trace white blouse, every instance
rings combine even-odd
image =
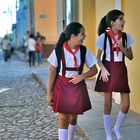
[[[103,33],[103,35],[102,33],[98,39],[97,38],[96,44],[97,48],[101,50],[104,50],[104,45],[105,33]],[[109,40],[107,37],[106,48],[106,56],[105,60],[110,61],[110,45]],[[114,60],[115,62],[119,62],[122,61],[123,55],[123,54],[120,50],[118,54],[118,56],[115,50],[114,52]],[[127,43],[126,47],[127,49],[131,47],[131,46],[134,42],[130,35],[127,33],[126,32],[127,38]],[[115,37],[116,41],[118,37],[118,36],[117,34]],[[122,42],[122,37],[120,41]],[[113,39],[112,42],[114,43]],[[116,47],[116,46],[117,45],[113,46]]]
[[[35,48],[36,42],[33,38],[29,38],[27,41],[28,51],[35,51]]]
[[[90,68],[97,63],[97,60],[95,56],[93,56],[93,55],[87,48],[86,50],[85,63],[88,68]],[[73,67],[74,69],[74,62],[73,55],[70,53],[64,48],[64,53],[65,57],[66,67]],[[55,51],[55,48],[53,51],[47,60],[48,60],[49,63],[55,67],[56,67],[58,66],[57,59]],[[69,78],[75,75],[78,75],[78,71],[67,71],[66,69],[66,75],[64,76]],[[76,55],[77,61],[78,66],[80,66],[81,62],[80,54],[80,50],[78,51],[77,51],[75,55]],[[59,74],[61,77],[62,75],[62,60],[61,62],[61,68]]]

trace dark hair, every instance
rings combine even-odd
[[[29,29],[27,32],[28,33],[30,33]]]
[[[29,37],[32,38],[34,38],[34,34],[32,32]]]
[[[72,34],[77,35],[80,33],[82,27],[83,28],[84,28],[83,25],[77,22],[72,22],[66,26],[66,28],[61,34],[56,45],[56,47],[61,47],[64,42],[69,40],[70,39]]]
[[[98,35],[100,35],[105,32],[108,27],[111,27],[110,22],[112,21],[116,21],[116,18],[117,20],[120,15],[124,15],[125,14],[121,11],[116,9],[109,11],[106,16],[105,16],[102,18],[98,27]]]
[[[101,20],[99,26],[98,27],[97,34],[100,35],[106,31],[107,27],[106,20],[106,16],[104,16]]]

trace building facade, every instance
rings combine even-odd
[[[34,14],[31,16],[34,16],[34,29],[35,33],[40,32],[40,34],[46,37],[46,42],[50,44],[52,44],[56,43],[57,37],[58,36],[57,33],[57,1],[55,0],[50,0],[52,1],[46,0],[34,0]]]
[[[139,38],[140,34],[140,29],[138,28],[140,23],[140,19],[138,17],[140,1],[136,0],[133,1],[129,0],[104,0],[106,1],[100,0],[76,0],[76,3],[78,3],[78,9],[76,9],[78,12],[78,21],[82,23],[85,27],[87,36],[86,39],[85,44],[95,55],[97,52],[95,42],[98,36],[97,35],[97,30],[99,23],[101,19],[109,10],[114,9],[119,9],[123,11],[125,15],[125,18],[126,22],[124,31],[129,32],[132,37],[134,41],[134,45],[132,47],[134,58],[131,62],[126,57],[126,62],[128,70],[129,83],[131,90],[130,96],[131,100],[131,104],[130,108],[134,111],[140,114],[140,104],[139,100],[140,96],[139,92],[140,74],[138,71],[140,68],[139,60],[139,56],[140,48],[137,46],[140,46]],[[114,94],[114,98],[117,103],[120,103],[120,99],[119,94]],[[74,14],[74,12],[71,13]]]
[[[30,0],[19,0],[18,4],[17,15],[17,47],[21,47],[23,44],[23,39],[26,32],[26,31],[30,30],[29,31],[31,30],[31,26],[30,13],[31,9],[30,8],[31,3],[30,5]]]
[[[131,109],[136,112],[140,114],[140,104],[139,100],[140,96],[139,92],[140,74],[138,71],[140,68],[139,59],[140,45],[139,39],[140,33],[140,29],[138,28],[140,23],[139,15],[138,14],[140,11],[139,7],[140,3],[140,1],[138,0],[130,1],[132,0],[104,0],[106,1],[100,0],[45,0],[34,0],[34,2],[31,7],[33,6],[33,10],[31,15],[29,16],[33,17],[30,20],[27,18],[30,22],[30,26],[26,26],[25,28],[23,24],[22,26],[23,27],[19,29],[20,31],[19,35],[21,36],[22,33],[30,27],[34,33],[39,32],[46,37],[47,43],[51,43],[55,44],[60,34],[68,23],[73,21],[77,21],[82,23],[84,26],[86,30],[86,34],[87,36],[84,45],[86,45],[89,50],[95,55],[96,55],[97,51],[95,43],[98,36],[97,35],[97,30],[99,23],[101,19],[109,10],[117,8],[117,9],[121,9],[125,14],[125,16],[126,22],[124,31],[128,32],[131,35],[135,42],[132,48],[134,55],[134,60],[130,61],[126,59],[126,62],[128,67],[129,85],[130,83],[131,92],[130,97],[131,95]],[[18,17],[22,23],[26,22],[28,21],[21,19],[21,15],[25,18],[27,15],[25,17],[23,7],[18,13]],[[114,93],[114,98],[117,103],[120,103],[120,99],[119,96]]]
[[[97,30],[99,23],[101,19],[109,10],[114,9],[119,9],[123,11],[125,15],[125,18],[126,22],[124,31],[129,32],[132,37],[134,41],[134,45],[132,47],[134,58],[131,62],[126,57],[126,62],[128,70],[129,83],[131,90],[130,96],[131,100],[131,104],[130,108],[134,111],[140,114],[140,104],[139,100],[140,96],[139,92],[140,74],[138,71],[140,68],[139,60],[139,56],[140,48],[136,46],[140,45],[139,39],[140,33],[140,29],[138,28],[140,23],[140,19],[138,18],[138,14],[140,10],[139,8],[140,2],[137,0],[132,1],[130,0],[104,0],[106,1],[100,0],[64,0],[63,2],[64,16],[64,23],[66,24],[72,21],[77,21],[81,22],[84,26],[86,30],[86,35],[87,35],[85,43],[84,43],[90,51],[91,50],[96,56],[97,51],[96,47],[96,43],[95,43],[98,36],[97,35]],[[116,93],[115,92],[113,96],[115,100],[115,102],[120,103],[120,95]]]

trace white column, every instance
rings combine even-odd
[[[121,0],[115,0],[115,8],[121,10],[122,9]]]
[[[120,94],[114,92],[113,96],[114,102],[120,104],[121,100]],[[121,1],[121,0],[115,0],[115,8],[119,10],[123,10],[122,9],[121,6],[122,8]]]
[[[121,10],[121,0],[115,0],[115,8]]]
[[[62,0],[57,0],[57,31],[58,37],[60,35],[63,30],[63,22],[64,18],[63,17],[63,13]]]
[[[66,0],[66,12],[65,10],[66,14],[66,20],[65,18],[66,22],[66,26],[67,25],[72,21],[72,1],[70,0]]]

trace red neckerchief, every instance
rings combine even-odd
[[[72,50],[68,45],[66,41],[63,45],[63,46],[67,51],[73,55],[74,65],[74,66],[78,71],[78,67],[76,55],[75,56],[76,52],[80,49],[80,46],[78,46],[76,47],[74,53]]]
[[[114,42],[113,44],[112,42],[112,52],[116,43],[116,50],[117,56],[120,50],[119,45],[118,47],[117,41],[119,41],[122,36],[122,34],[121,30],[118,34],[118,39],[116,41],[114,34],[112,30],[111,29],[107,32],[108,34]]]

